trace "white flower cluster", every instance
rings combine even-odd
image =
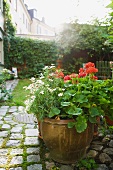
[[[24,102],[26,106],[25,111],[29,111],[30,108],[35,99],[35,96],[32,96],[29,98]]]
[[[55,68],[55,65],[53,64],[50,65],[52,66],[45,66],[43,69],[43,70]]]
[[[30,90],[30,93],[33,94],[37,91],[37,87],[38,88],[43,85],[44,85],[44,82],[43,81],[38,79],[37,81],[34,77],[30,79],[32,82],[29,86],[22,87],[25,88],[23,89]]]

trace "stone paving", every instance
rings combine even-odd
[[[40,164],[40,158],[39,151],[40,153],[38,134],[38,130],[37,125],[38,124],[34,123],[34,119],[28,123],[23,122],[23,123],[18,122],[16,121],[16,117],[18,115],[25,113],[20,111],[24,108],[23,107],[19,107],[11,106],[13,107],[6,106],[2,106],[0,109],[0,155],[0,170],[21,170],[25,169],[30,170],[36,170],[34,169],[41,170],[42,168],[42,164]],[[16,115],[15,117],[15,112],[16,114]],[[23,164],[25,164],[26,161],[26,165]],[[32,161],[32,166],[31,164]]]
[[[78,170],[76,166],[76,164],[66,165],[60,164],[53,161],[50,157],[49,152],[42,140],[38,138],[39,131],[38,130],[38,125],[36,121],[36,118],[31,114],[27,114],[22,106],[11,106],[13,107],[5,106],[1,106],[0,109],[0,170],[56,170],[58,169],[53,169],[53,167],[59,167],[59,170]],[[105,135],[100,134],[100,135],[94,138],[87,152],[87,156],[95,160],[98,165],[98,168],[94,169],[96,170],[113,170],[113,134]],[[11,80],[10,83],[10,88],[12,87],[11,84]],[[86,169],[82,169],[80,170],[84,170]]]

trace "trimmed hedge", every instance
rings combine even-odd
[[[34,40],[25,38],[15,37],[11,37],[10,41],[9,43],[8,39],[4,39],[4,43],[5,67],[9,69],[10,69],[13,67],[17,67],[19,77],[22,78],[27,78],[33,76],[37,76],[45,65],[48,65],[55,64],[59,54],[58,53],[58,48],[57,44],[53,41],[46,41]]]

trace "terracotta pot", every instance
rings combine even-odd
[[[78,134],[75,128],[68,128],[67,125],[69,121],[73,121],[71,120],[60,120],[50,119],[46,118],[42,123],[41,121],[41,134],[45,143],[48,148],[49,149],[51,158],[55,161],[61,163],[67,164],[74,163],[85,156],[87,148],[88,148],[92,140],[94,131],[94,125],[90,123],[88,123],[88,127],[87,128],[84,132]]]
[[[43,139],[41,133],[41,123],[37,118],[38,126],[38,132],[39,130],[38,138]]]
[[[105,116],[106,122],[109,126],[113,126],[113,120],[112,120],[107,116]]]

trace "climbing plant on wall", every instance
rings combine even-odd
[[[11,37],[10,46],[10,50],[11,51],[7,52],[7,58],[6,67],[10,69],[12,67],[17,67],[18,71],[19,77],[23,78],[26,77],[37,76],[46,64],[47,65],[56,64],[56,61],[59,55],[58,48],[57,44],[53,41],[47,41],[35,40],[26,38],[16,37]]]
[[[5,68],[6,66],[8,61],[8,57],[10,56],[8,56],[10,49],[10,47],[11,37],[15,36],[16,29],[13,24],[12,22],[12,18],[11,17],[9,3],[8,5],[7,0],[3,0],[3,7],[4,21],[4,56]]]

